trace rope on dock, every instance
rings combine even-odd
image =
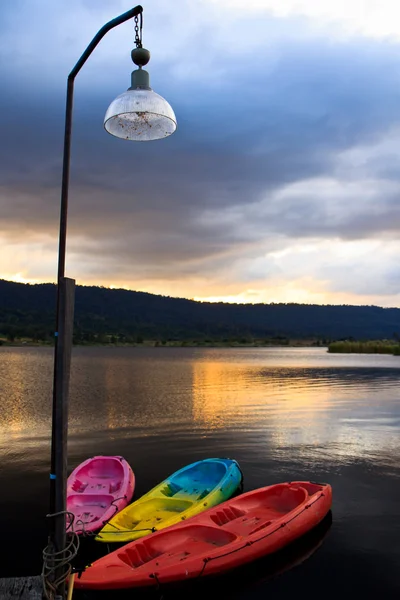
[[[80,541],[78,536],[74,529],[74,514],[68,511],[61,511],[61,512],[45,515],[50,518],[65,514],[70,520],[67,535],[67,544],[66,548],[59,551],[55,551],[53,546],[48,544],[43,551],[43,566],[41,575],[43,584],[44,593],[47,600],[54,600],[56,596],[58,587],[69,578],[72,572],[72,562],[78,554]],[[61,569],[61,574],[56,578],[56,571]]]

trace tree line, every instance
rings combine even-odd
[[[75,343],[141,343],[145,340],[160,340],[160,343],[175,340],[185,341],[196,340],[200,342],[237,340],[246,343],[254,340],[279,341],[284,344],[289,339],[317,339],[326,344],[339,340],[395,340],[400,330],[400,309],[368,306],[298,304],[294,303],[236,304],[200,302],[120,289],[110,289],[94,286],[76,286],[74,337]],[[0,280],[0,336],[11,341],[23,337],[50,343],[53,337],[55,315],[56,286],[52,284],[29,285]]]

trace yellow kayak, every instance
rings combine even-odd
[[[199,461],[185,467],[177,472],[117,514],[104,526],[95,539],[102,542],[117,542],[122,543],[132,541],[191,517],[230,498],[240,485],[242,481],[242,473],[236,460],[215,458]]]

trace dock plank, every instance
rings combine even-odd
[[[32,576],[30,577],[0,578],[0,600],[9,600],[13,599],[24,600],[42,600],[42,582],[40,576]]]

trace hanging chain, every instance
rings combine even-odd
[[[135,25],[134,29],[135,33],[135,40],[136,48],[142,48],[142,34],[143,20],[142,13],[140,13],[140,25],[138,24],[139,20],[139,18],[137,15],[134,17]]]

